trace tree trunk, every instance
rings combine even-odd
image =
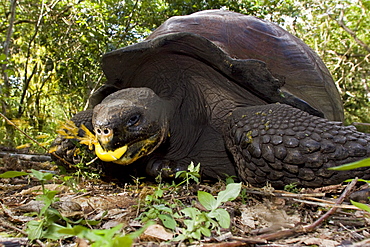
[[[1,110],[3,114],[11,119],[12,115],[9,108],[10,107],[7,102],[9,98],[10,94],[10,85],[8,71],[7,73],[8,66],[7,62],[2,65],[2,72],[4,83],[0,90],[3,96],[0,101],[1,103]],[[9,24],[6,37],[4,44],[3,54],[5,55],[5,61],[9,61],[10,46],[13,29],[15,18],[17,0],[10,0],[10,15]],[[14,137],[14,131],[13,127],[5,123],[6,130],[5,143],[9,145],[11,144]]]

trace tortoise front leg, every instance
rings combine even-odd
[[[350,171],[332,171],[327,168],[355,161],[370,156],[370,135],[359,132],[352,126],[344,126],[340,123],[314,116],[300,110],[284,104],[272,104],[260,106],[239,108],[233,112],[229,119],[229,124],[226,130],[226,144],[233,156],[237,166],[239,175],[241,179],[255,186],[264,186],[268,180],[275,187],[282,187],[288,184],[295,183],[302,186],[315,187],[339,183],[349,178],[359,177],[366,178],[370,177],[369,169],[364,168]]]

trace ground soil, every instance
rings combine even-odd
[[[242,194],[234,201],[225,203],[222,207],[226,209],[231,216],[231,228],[223,229],[219,236],[214,231],[212,236],[192,243],[186,242],[173,242],[165,241],[172,233],[161,226],[161,222],[157,221],[152,231],[147,231],[135,240],[134,246],[270,246],[370,246],[370,231],[368,214],[350,204],[347,198],[337,207],[336,212],[329,211],[332,207],[343,194],[348,185],[346,183],[315,189],[305,188],[291,192],[276,190],[270,187],[256,188],[243,185]],[[98,225],[89,227],[96,229],[107,229],[115,226],[121,222],[124,226],[122,230],[127,233],[135,231],[144,225],[136,218],[147,209],[145,205],[145,197],[154,193],[158,188],[158,184],[148,182],[144,180],[139,180],[135,183],[120,185],[99,180],[95,178],[75,177],[66,183],[66,175],[58,175],[46,185],[47,189],[59,191],[57,196],[61,201],[57,204],[53,205],[63,216],[75,219],[81,218],[100,221]],[[0,178],[0,246],[89,246],[85,240],[76,238],[63,239],[56,241],[44,240],[29,242],[25,232],[27,222],[36,218],[32,212],[38,211],[42,206],[34,199],[40,193],[40,182],[27,176],[13,178]],[[195,207],[200,210],[204,209],[197,200],[197,191],[202,190],[215,195],[226,187],[223,181],[214,183],[202,180],[200,184],[192,184],[187,189],[185,185],[175,190],[169,188],[162,184],[164,192],[163,199],[179,205],[175,210],[179,210],[183,207]],[[25,161],[5,155],[0,161],[0,174],[7,171],[24,171],[28,172],[32,169],[58,173],[58,168],[48,161],[44,162]],[[356,183],[356,190],[362,189],[367,186]],[[362,200],[360,192],[357,199]],[[184,205],[180,206],[179,201]]]

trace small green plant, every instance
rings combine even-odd
[[[227,174],[225,174],[226,178],[225,180],[226,184],[235,183],[235,179],[238,178],[234,175],[231,176]]]
[[[127,247],[132,245],[134,239],[138,237],[152,222],[148,222],[148,224],[139,230],[125,235],[118,232],[122,229],[122,225],[119,225],[110,229],[98,230],[100,229],[90,229],[79,224],[97,225],[100,221],[93,221],[80,219],[74,222],[60,214],[58,210],[52,208],[52,204],[60,200],[56,197],[57,191],[49,190],[45,188],[45,183],[53,178],[55,174],[41,172],[33,169],[32,168],[31,173],[14,171],[10,171],[0,174],[0,178],[11,178],[25,175],[37,178],[40,181],[42,189],[42,193],[36,197],[36,200],[43,202],[43,206],[37,214],[37,220],[32,220],[27,223],[26,231],[30,240],[43,239],[48,239],[55,240],[75,236],[88,240],[92,243],[91,246],[114,247]],[[68,181],[71,178],[67,178]]]
[[[44,238],[57,240],[63,236],[57,232],[65,226],[55,223],[61,219],[67,220],[56,210],[50,206],[60,199],[56,197],[57,191],[49,190],[45,188],[45,183],[53,178],[54,174],[41,172],[33,169],[32,168],[31,173],[13,171],[9,171],[2,174],[0,174],[0,178],[7,178],[16,177],[20,176],[27,175],[34,177],[40,181],[42,189],[42,194],[36,196],[36,201],[41,201],[43,205],[41,209],[37,214],[37,220],[32,220],[27,223],[27,227],[26,231],[30,240],[40,239]]]
[[[145,211],[137,218],[143,222],[146,222],[157,219],[159,218],[164,226],[174,231],[177,225],[177,224],[173,217],[173,209],[178,205],[169,202],[171,201],[163,199],[165,191],[164,187],[162,183],[162,178],[160,173],[156,178],[156,181],[159,183],[155,190],[153,194],[146,195],[145,200]]]
[[[110,229],[106,229],[102,230],[98,229],[90,229],[86,227],[79,225],[75,226],[71,228],[66,228],[59,230],[59,233],[63,234],[67,236],[76,236],[82,239],[86,239],[91,243],[90,247],[130,247],[132,244],[134,239],[140,236],[147,227],[154,223],[150,222],[142,228],[137,231],[128,234],[124,234],[120,233],[123,225],[120,224]]]
[[[172,203],[164,198],[164,187],[162,184],[161,176],[156,179],[159,184],[154,193],[146,196],[145,200],[146,206],[146,211],[141,214],[138,219],[144,222],[157,219],[160,219],[163,225],[167,228],[173,230],[178,229],[182,233],[172,240],[176,241],[187,240],[191,241],[196,240],[200,240],[202,236],[210,236],[213,229],[219,234],[221,228],[228,228],[230,225],[230,215],[226,210],[220,207],[224,203],[235,199],[239,194],[241,190],[241,183],[231,183],[235,180],[233,180],[226,186],[226,190],[219,192],[216,198],[209,193],[202,191],[198,191],[197,200],[209,211],[200,211],[199,209],[192,207],[185,208],[181,210],[180,209],[181,215],[173,210],[184,205],[179,201],[177,201]],[[173,184],[168,187],[169,190],[174,191],[181,185],[185,183],[188,190],[191,180],[199,184],[199,179],[200,163],[195,167],[193,162],[189,166],[187,171],[181,171],[176,173],[176,178],[180,178],[184,179],[178,184]],[[185,227],[180,229],[178,222],[182,222]]]
[[[299,190],[301,189],[297,188],[297,184],[295,183],[290,183],[292,184],[288,184],[284,186],[284,191],[290,192],[293,193],[298,193],[301,191]]]
[[[164,187],[162,183],[162,177],[160,173],[156,178],[156,182],[159,184],[155,191],[152,195],[147,195],[145,199],[147,210],[138,217],[141,221],[146,222],[150,220],[154,220],[159,218],[164,226],[169,229],[175,230],[177,223],[174,218],[179,215],[173,212],[173,208],[175,208],[180,205],[181,205],[181,201],[176,200],[176,203],[172,203],[167,200],[163,198],[165,192]],[[176,178],[180,178],[184,179],[178,184],[173,184],[167,189],[173,191],[180,186],[186,182],[187,190],[192,179],[195,183],[199,183],[200,173],[199,175],[200,167],[199,163],[196,167],[192,161],[189,166],[187,171],[180,171],[176,173]]]
[[[184,180],[178,184],[177,183],[177,187],[182,185],[182,184],[186,183],[187,190],[188,188],[189,190],[189,185],[192,179],[197,185],[200,181],[199,182],[200,176],[200,165],[199,163],[196,167],[192,161],[188,167],[187,171],[178,171],[175,176],[175,178],[181,178]]]
[[[225,190],[218,193],[217,198],[216,198],[209,193],[202,191],[198,191],[198,199],[201,204],[209,211],[205,212],[202,212],[196,208],[192,207],[183,209],[181,211],[187,219],[186,218],[183,222],[186,227],[180,230],[182,233],[172,240],[176,241],[187,240],[191,241],[195,239],[200,240],[202,236],[211,237],[211,230],[215,230],[220,235],[220,228],[229,228],[230,224],[230,216],[228,212],[224,209],[219,207],[225,202],[230,201],[235,199],[239,194],[241,189],[241,183],[231,183],[227,185]]]
[[[148,208],[147,211],[143,212],[138,218],[144,222],[146,222],[157,219],[159,218],[165,227],[170,229],[175,230],[177,224],[173,217],[174,214],[172,209],[176,207],[177,205],[176,204],[172,204],[166,200],[163,199],[163,195],[164,191],[159,186],[156,191],[151,195],[147,195],[145,199],[146,207]]]

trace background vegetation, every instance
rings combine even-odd
[[[254,15],[277,23],[302,39],[320,55],[330,70],[341,93],[345,107],[346,122],[370,122],[370,87],[368,78],[370,73],[370,35],[370,0],[364,0],[207,0],[121,0],[0,0],[0,63],[1,67],[0,94],[1,112],[32,136],[39,137],[46,141],[53,138],[58,121],[69,118],[78,111],[83,110],[90,94],[105,81],[100,66],[100,60],[103,53],[140,41],[170,16],[189,14],[200,10],[222,8],[246,14]],[[0,145],[17,146],[27,142],[7,124],[5,120],[0,118]]]

